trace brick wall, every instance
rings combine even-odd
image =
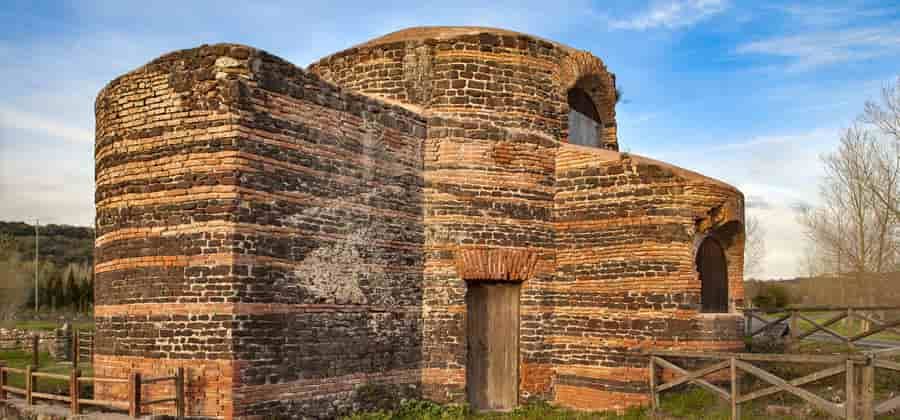
[[[482,280],[490,274],[462,276],[459,260],[461,251],[517,250],[535,256],[535,266],[524,283],[522,289],[520,354],[524,368],[550,363],[543,349],[543,312],[540,308],[542,284],[553,279],[554,235],[551,220],[553,189],[553,156],[558,143],[543,134],[501,128],[473,121],[456,121],[435,117],[430,119],[425,154],[426,205],[425,210],[426,233],[425,300],[424,366],[431,374],[423,379],[426,396],[441,401],[462,401],[464,394],[464,372],[466,361],[465,280]],[[522,389],[528,392],[546,394],[549,390],[548,384],[538,379],[540,375],[526,375],[530,384]]]
[[[294,412],[331,416],[352,410],[359,385],[382,384],[394,393],[415,395],[421,352],[421,294],[424,229],[421,219],[423,186],[421,150],[425,120],[407,110],[343,91],[271,55],[241,46],[217,45],[171,53],[111,83],[97,100],[97,336],[98,372],[122,376],[129,367],[154,371],[191,359],[197,382],[211,384],[190,395],[189,413],[226,417]],[[109,387],[97,393],[121,398],[121,390]]]
[[[739,192],[730,186],[673,166],[637,156],[566,144],[559,151],[556,162],[555,222],[558,248],[555,283],[544,291],[544,300],[553,305],[554,316],[548,328],[553,334],[547,338],[557,374],[555,401],[578,408],[605,407],[621,409],[642,400],[647,388],[646,359],[639,351],[649,348],[669,348],[695,350],[741,348],[741,315],[735,312],[727,314],[700,314],[700,282],[694,264],[694,255],[698,240],[709,234],[719,235],[728,257],[731,300],[739,306],[742,299],[742,233],[727,228],[743,219],[743,198]]]
[[[615,106],[617,99],[614,74],[608,72],[600,59],[586,52],[528,35],[498,29],[433,27],[410,29],[396,32],[324,58],[310,66],[311,71],[336,84],[359,92],[414,105],[433,115],[503,127],[541,132],[555,139],[567,141],[568,112],[567,93],[571,87],[582,87],[595,102],[604,130],[603,147],[618,149],[616,129]]]

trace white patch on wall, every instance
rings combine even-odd
[[[291,259],[303,259],[297,263],[288,280],[299,286],[301,298],[305,303],[336,304],[368,304],[389,306],[397,303],[396,297],[391,295],[392,281],[385,269],[391,262],[382,247],[374,245],[379,242],[400,241],[395,230],[390,229],[389,223],[363,217],[342,222],[339,234],[348,233],[336,242],[327,243],[303,255],[304,247],[291,250]],[[337,204],[363,204],[373,206],[380,200],[396,200],[403,197],[406,188],[399,185],[383,185],[377,181],[381,178],[401,177],[409,170],[393,161],[385,130],[377,121],[377,115],[366,115],[364,119],[359,141],[361,147],[359,183],[363,192],[349,194],[332,200]],[[327,205],[308,208],[300,213],[284,216],[281,220],[284,226],[294,227],[321,222],[332,223],[344,217],[334,213],[335,209]],[[415,147],[414,153],[421,154],[421,141],[409,147]]]
[[[299,286],[316,299],[316,303],[337,304],[367,304],[368,300],[363,292],[361,285],[362,281],[376,274],[374,271],[381,271],[380,267],[367,264],[359,250],[371,242],[372,229],[364,228],[355,231],[342,240],[331,245],[320,247],[310,253],[306,257],[296,268],[293,273]]]

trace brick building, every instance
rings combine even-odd
[[[265,52],[237,44],[208,45],[167,54],[109,83],[96,100],[96,371],[99,376],[124,376],[131,368],[153,375],[181,365],[188,369],[188,413],[216,417],[330,417],[408,397],[470,403],[479,408],[506,409],[531,396],[582,409],[617,409],[646,402],[646,348],[725,349],[740,347],[743,243],[743,196],[734,187],[668,164],[618,150],[615,77],[595,55],[553,42],[506,30],[466,27],[428,27],[398,31],[325,58],[303,69]],[[98,399],[113,398],[125,392],[122,387],[97,385]]]

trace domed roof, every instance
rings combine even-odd
[[[500,28],[483,27],[473,26],[420,26],[398,30],[355,46],[354,48],[368,47],[378,45],[396,42],[424,40],[429,39],[448,39],[466,35],[474,35],[486,33],[503,36],[519,36],[531,38],[549,43],[562,48],[571,49],[570,47],[532,35]]]

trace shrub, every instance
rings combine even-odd
[[[762,287],[758,294],[751,300],[756,307],[767,310],[783,308],[790,304],[793,300],[787,288],[781,285],[767,285]]]

